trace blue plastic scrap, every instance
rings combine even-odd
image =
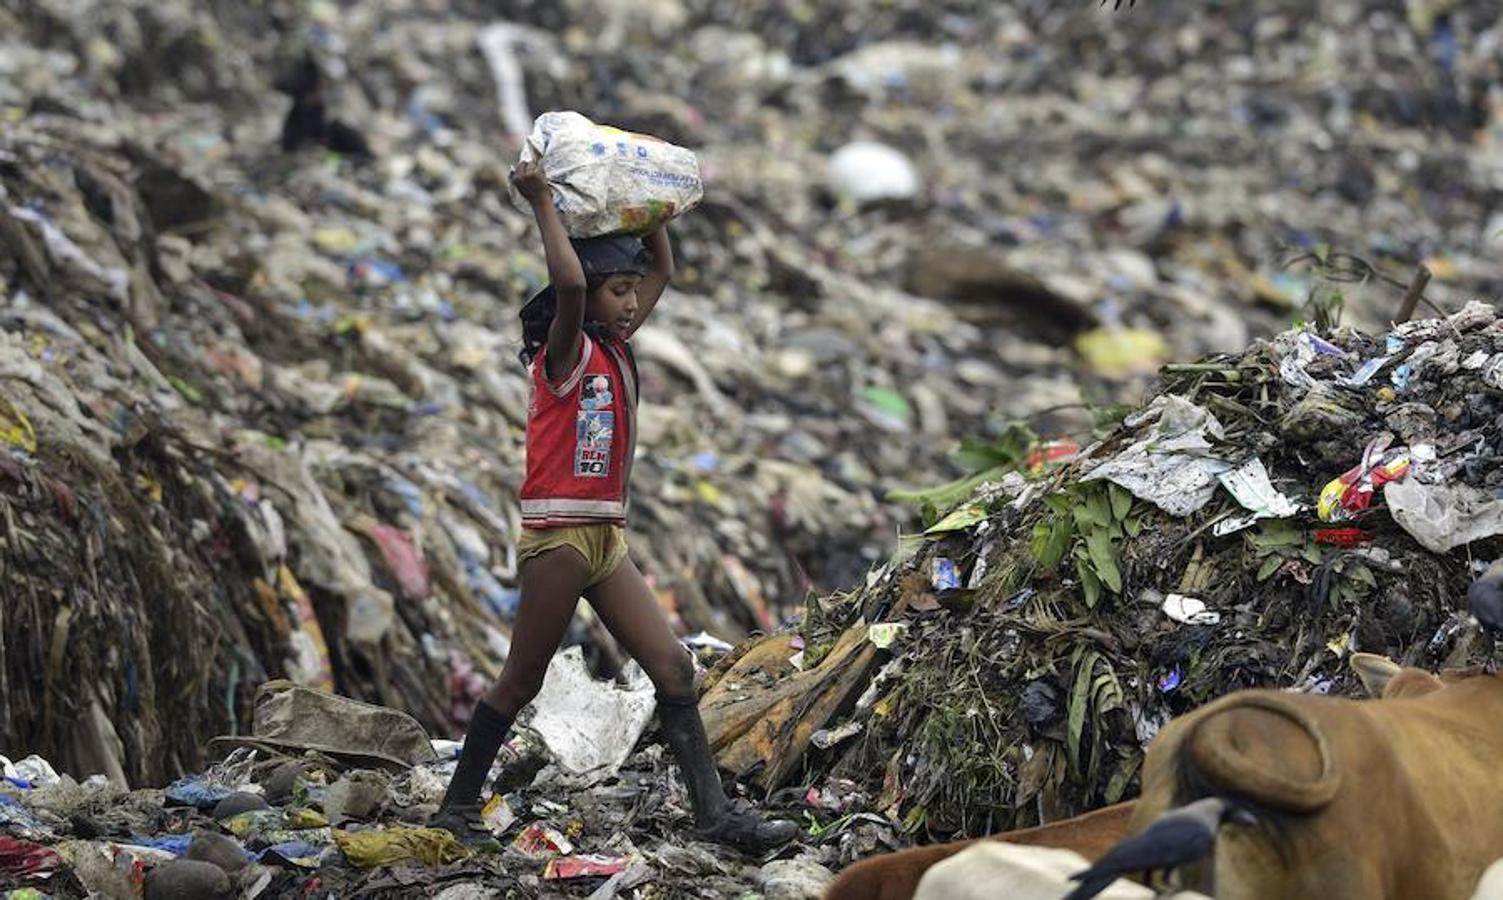
[[[179,857],[185,854],[192,841],[192,835],[180,834],[171,834],[160,836],[152,836],[136,835],[131,838],[129,843],[136,846],[146,847],[170,853],[175,857]]]
[[[1391,374],[1391,381],[1394,387],[1398,391],[1405,391],[1408,387],[1413,373],[1411,365],[1403,364],[1396,368]]]
[[[1365,385],[1377,374],[1380,369],[1390,361],[1391,357],[1385,356],[1366,361],[1354,374],[1343,381],[1347,386],[1358,387]]]
[[[192,806],[201,810],[210,810],[222,800],[234,793],[233,789],[222,786],[212,786],[206,783],[198,776],[187,776],[171,784],[165,791],[165,796],[171,805]]]
[[[945,591],[958,589],[961,584],[960,576],[954,562],[946,557],[935,557],[933,561],[932,585],[938,591]]]
[[[1308,333],[1307,335],[1309,346],[1319,354],[1323,355],[1346,356],[1346,351],[1312,333]]]
[[[1157,685],[1160,691],[1164,693],[1168,693],[1173,691],[1181,685],[1183,676],[1180,669],[1177,667],[1162,675],[1158,680]]]
[[[307,868],[316,867],[318,863],[318,859],[323,849],[304,841],[289,841],[269,846],[252,857],[257,861],[261,862],[265,861],[267,856],[273,856],[294,865]]]

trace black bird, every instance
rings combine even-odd
[[[1064,900],[1088,900],[1097,896],[1118,878],[1140,872],[1167,871],[1209,855],[1214,847],[1218,827],[1224,823],[1255,824],[1252,814],[1222,798],[1213,797],[1199,800],[1165,813],[1143,832],[1120,842],[1086,870],[1071,877],[1081,884]]]
[[[1503,630],[1503,558],[1490,565],[1468,588],[1469,609],[1480,625],[1485,643],[1489,670],[1493,665],[1493,653],[1498,633]]]
[[[366,138],[360,131],[342,120],[329,118],[324,90],[324,75],[310,51],[292,69],[276,80],[275,88],[292,98],[293,104],[283,122],[280,140],[283,152],[292,152],[306,144],[321,145],[336,152],[351,156],[369,158],[372,154]]]

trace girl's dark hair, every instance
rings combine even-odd
[[[608,236],[588,239],[571,239],[571,243],[586,277],[586,294],[597,289],[613,274],[624,273],[647,274],[650,258],[639,238],[623,236]],[[546,287],[527,302],[519,313],[523,330],[523,345],[518,358],[529,368],[546,340],[556,310],[556,296],[552,285]],[[584,332],[594,340],[601,340],[604,334],[600,323],[585,321]]]
[[[556,296],[551,284],[533,297],[522,309],[519,314],[522,325],[522,346],[518,357],[524,366],[530,368],[537,354],[546,342],[556,309]],[[601,323],[586,320],[583,327],[584,333],[597,341],[604,338]],[[587,279],[587,293],[595,290],[605,279]]]

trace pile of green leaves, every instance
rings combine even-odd
[[[1122,540],[1141,534],[1143,519],[1131,494],[1117,485],[1103,482],[1075,482],[1044,498],[1049,513],[1033,525],[1029,551],[1044,570],[1056,570],[1067,557],[1073,561],[1087,607],[1094,609],[1104,590],[1116,595],[1122,595],[1123,584],[1118,551]]]
[[[925,529],[934,526],[943,515],[970,498],[976,489],[985,482],[998,480],[1009,472],[1018,470],[1024,466],[1030,453],[1040,439],[1025,423],[1008,423],[997,438],[987,441],[969,438],[962,441],[955,458],[957,464],[971,473],[959,479],[935,487],[915,490],[893,490],[887,496],[888,501],[918,505]]]

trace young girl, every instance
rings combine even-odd
[[[523,360],[531,369],[533,382],[526,437],[526,470],[521,496],[524,531],[519,543],[521,600],[508,657],[499,680],[476,707],[456,770],[434,824],[464,836],[479,823],[479,792],[518,711],[535,697],[582,594],[623,649],[639,662],[655,684],[661,733],[685,775],[699,836],[755,853],[786,843],[798,833],[793,821],[766,821],[743,801],[730,803],[723,790],[696,704],[692,663],[627,551],[624,529],[628,484],[635,443],[636,366],[627,341],[650,313],[670,279],[674,265],[666,232],[660,228],[646,240],[618,237],[570,241],[555,209],[548,184],[537,166],[523,163],[511,173],[515,188],[531,204],[542,235],[551,284],[523,307]]]

